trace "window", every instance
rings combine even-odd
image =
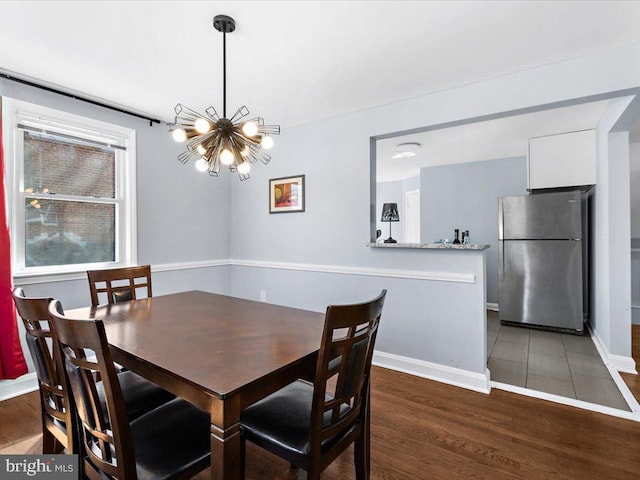
[[[15,276],[24,276],[84,271],[91,268],[131,265],[136,262],[135,217],[135,131],[130,129],[26,103],[3,98],[3,126],[11,227],[13,272]]]

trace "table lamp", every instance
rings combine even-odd
[[[382,211],[381,221],[385,222],[389,222],[389,238],[385,240],[384,239],[384,243],[397,243],[397,241],[391,237],[391,222],[399,222],[399,216],[397,203],[384,203]]]

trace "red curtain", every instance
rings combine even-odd
[[[10,240],[6,211],[6,202],[4,174],[4,155],[2,141],[2,123],[0,115],[0,379],[14,379],[24,374],[28,371],[20,343],[13,300],[11,295],[12,283],[10,249]]]

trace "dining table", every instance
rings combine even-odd
[[[324,313],[270,304],[201,291],[187,291],[108,305],[75,309],[66,313],[71,318],[95,318],[103,320],[114,361],[210,413],[211,478],[217,480],[238,480],[242,476],[240,428],[240,415],[242,410],[299,378],[312,380],[324,324]]]

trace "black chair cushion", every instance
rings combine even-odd
[[[161,480],[171,478],[204,462],[208,465],[211,450],[210,417],[208,413],[178,398],[130,422],[137,466],[137,472],[138,480]]]
[[[129,420],[133,420],[158,407],[174,399],[175,396],[160,387],[136,374],[131,371],[125,371],[118,374],[118,380],[120,384],[127,410]],[[103,383],[99,381],[96,385],[102,406],[106,412],[106,404]]]
[[[132,296],[132,292],[129,288],[128,290],[124,290],[116,291],[112,292],[114,301],[115,303],[119,303],[132,300],[133,294]]]
[[[314,387],[309,383],[298,380],[244,410],[241,415],[242,434],[249,440],[259,445],[270,444],[274,445],[285,451],[303,456],[309,452],[309,429]],[[326,425],[330,422],[331,412],[326,412],[324,416]],[[341,409],[341,413],[347,412],[348,408],[345,404]],[[323,443],[323,447],[329,446],[331,439]],[[326,396],[327,401],[332,397]]]

